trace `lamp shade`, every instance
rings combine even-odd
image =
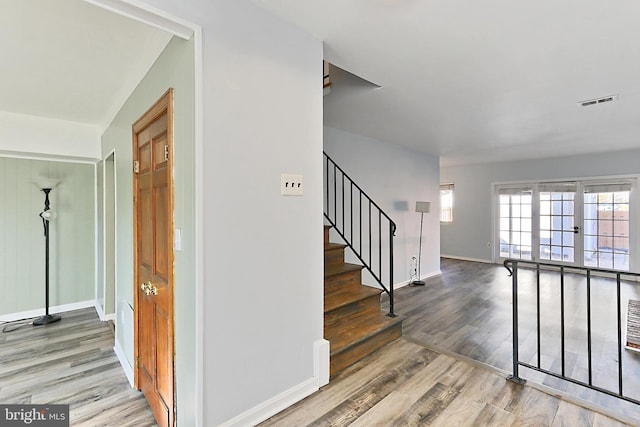
[[[49,210],[45,210],[47,211],[43,211],[40,215],[44,220],[49,221],[55,220],[57,218],[57,214],[55,211]]]
[[[430,202],[418,201],[417,200],[415,211],[421,213],[429,213],[430,211]]]
[[[40,189],[52,189],[58,185],[60,181],[58,178],[53,178],[40,176],[35,178],[32,182]]]

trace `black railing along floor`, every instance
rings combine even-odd
[[[628,296],[623,297],[623,287],[636,290],[640,273],[559,265],[529,261],[506,259],[503,264],[512,278],[513,342],[513,373],[510,379],[515,382],[523,383],[519,368],[524,367],[640,405],[638,398],[629,396],[624,386],[625,374],[623,332],[623,300],[628,301]],[[535,308],[530,305],[524,308],[519,305],[519,273],[523,270],[535,275]],[[521,353],[524,340],[519,337],[520,325],[522,321],[535,324],[536,335],[535,344],[529,346],[529,359]],[[615,360],[616,366],[615,382],[608,374],[602,374],[603,369],[594,367],[604,355],[609,360]],[[559,311],[546,309],[548,298],[560,298]],[[581,370],[575,359],[581,359],[587,371]],[[611,299],[615,300],[615,306],[599,302]],[[594,342],[601,349],[598,355],[594,354]],[[617,347],[613,350],[607,348],[612,341]],[[570,355],[573,359],[570,367],[568,360]],[[559,360],[559,364],[552,361]]]

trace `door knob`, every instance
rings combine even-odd
[[[141,290],[146,294],[144,295],[150,296],[153,292],[151,283],[150,281],[146,283],[142,283],[140,286]],[[157,294],[157,289],[155,294],[154,292],[154,295]]]
[[[149,287],[150,293],[151,293],[155,296],[158,295],[158,289],[156,285],[152,285]]]

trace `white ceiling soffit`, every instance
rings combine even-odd
[[[587,0],[578,2],[493,0],[488,2],[400,0],[325,0],[321,2],[305,0],[253,0],[258,4],[303,28],[324,42],[324,60],[382,87],[333,100],[337,87],[325,98],[324,116],[326,125],[409,147],[442,157],[443,164],[551,156],[638,148],[640,100],[640,2],[625,0],[614,2]],[[609,94],[619,94],[619,99],[591,108],[577,108],[577,102],[601,98]]]
[[[168,32],[183,39],[188,40],[192,37],[194,30],[190,24],[175,17],[171,16],[165,12],[147,5],[144,6],[135,4],[130,0],[83,0],[87,2],[146,24]]]
[[[0,18],[0,54],[2,58],[0,86],[0,110],[18,113],[96,125],[104,130],[172,37],[169,33],[103,9],[81,0],[3,0]]]

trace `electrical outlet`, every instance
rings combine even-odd
[[[286,196],[302,196],[304,193],[303,175],[293,174],[281,174],[281,195]]]

